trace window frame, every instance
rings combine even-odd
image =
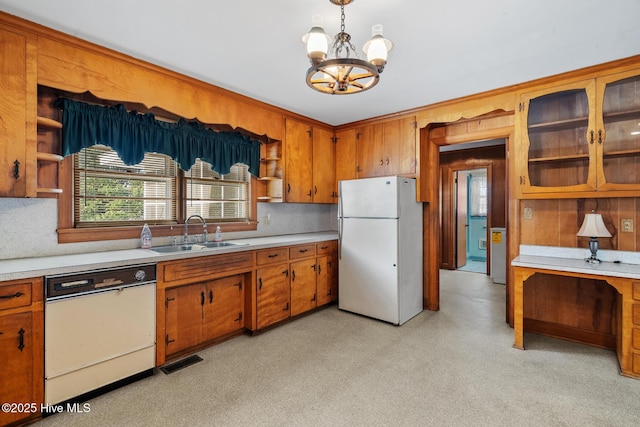
[[[132,239],[139,239],[141,226],[135,225],[91,227],[76,228],[74,222],[74,196],[73,185],[74,179],[73,175],[74,167],[73,156],[67,156],[59,165],[59,184],[63,192],[58,195],[58,243],[72,243]],[[224,232],[253,231],[257,229],[257,179],[254,175],[250,175],[250,199],[249,204],[250,212],[249,221],[229,222],[206,221],[208,226],[221,226]],[[184,232],[185,211],[182,207],[184,197],[183,193],[184,187],[181,173],[179,173],[180,178],[176,189],[177,221],[174,223],[158,225],[150,225],[151,233],[155,237],[181,236]],[[189,233],[196,233],[201,231],[202,225],[194,222],[188,224]]]

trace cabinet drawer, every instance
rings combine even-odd
[[[633,282],[633,290],[632,295],[633,293],[633,299],[638,300],[640,300],[640,282]]]
[[[322,254],[326,254],[335,252],[337,249],[337,242],[335,241],[327,241],[325,242],[317,243],[316,246],[316,254],[320,255]]]
[[[0,310],[19,307],[30,306],[32,302],[32,286],[31,282],[25,282],[21,283],[16,283],[8,285],[0,285]]]
[[[289,248],[289,255],[290,259],[295,259],[308,257],[315,256],[315,251],[316,247],[315,244],[309,244],[305,245],[300,245]]]
[[[284,261],[288,260],[289,249],[285,247],[286,248],[277,248],[259,251],[257,251],[256,257],[256,261],[257,265],[263,265],[278,262]]]
[[[193,282],[195,280],[200,281],[215,277],[220,277],[224,273],[230,271],[238,270],[242,271],[251,269],[254,265],[254,251],[247,251],[211,256],[205,256],[176,261],[171,261],[158,264],[158,282],[161,284],[169,284],[173,286],[180,284]]]
[[[633,348],[640,350],[640,329],[638,328],[634,328],[632,334],[632,344]]]
[[[636,325],[640,325],[640,304],[634,304],[633,309],[633,323]]]

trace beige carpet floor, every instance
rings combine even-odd
[[[441,311],[426,311],[399,327],[341,311],[334,306],[254,337],[243,336],[199,352],[204,361],[167,375],[159,371],[153,376],[91,400],[89,413],[63,413],[50,416],[37,423],[37,427],[60,426],[454,426],[640,426],[640,381],[620,376],[615,354],[611,351],[531,334],[525,334],[526,352],[512,348],[513,331],[505,322],[505,293],[503,285],[493,284],[487,276],[477,273],[441,271]]]

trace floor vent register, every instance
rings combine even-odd
[[[162,372],[168,375],[181,369],[199,362],[203,360],[202,358],[197,355],[190,356],[170,364],[166,365],[160,368]]]

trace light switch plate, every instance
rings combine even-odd
[[[524,208],[524,219],[532,219],[533,217],[533,212],[532,208]]]
[[[634,230],[633,220],[631,219],[623,219],[625,218],[621,219],[621,231],[624,232],[633,232]]]

